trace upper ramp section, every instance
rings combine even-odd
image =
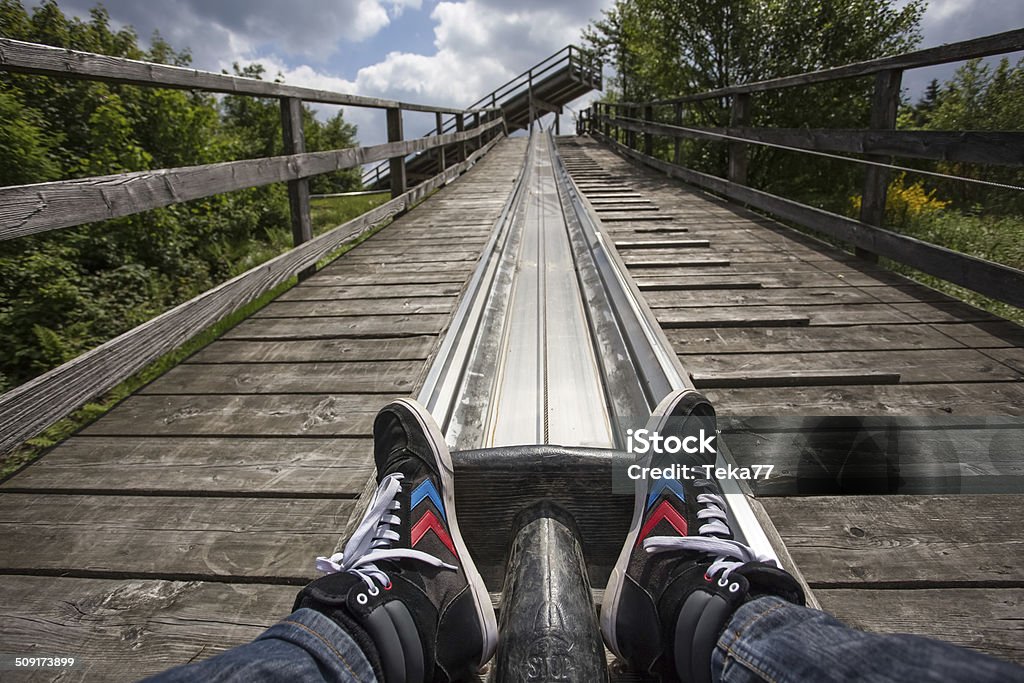
[[[598,58],[570,44],[483,96],[467,109],[473,110],[478,107],[501,108],[508,132],[529,129],[531,122],[548,113],[562,114],[564,106],[589,92],[603,89],[602,64]],[[418,178],[428,177],[439,164],[439,155],[435,153],[422,153],[407,160],[410,184],[415,184]],[[434,131],[452,133],[478,124],[478,116],[468,120],[462,115],[443,116],[439,113]],[[363,183],[367,189],[387,188],[389,174],[387,161],[364,170]],[[453,146],[445,153],[459,155],[459,148]]]

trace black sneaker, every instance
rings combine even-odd
[[[452,462],[445,440],[429,413],[413,399],[398,399],[380,410],[374,424],[374,449],[379,485],[364,517],[342,553],[317,560],[317,569],[330,573],[304,588],[295,606],[316,608],[342,624],[365,650],[382,683],[461,680],[475,674],[493,655],[497,640],[497,624],[488,593],[462,539],[455,513]],[[373,643],[366,649],[365,637]]]
[[[657,479],[637,478],[633,524],[606,588],[601,614],[601,629],[609,649],[637,670],[658,676],[693,681],[710,680],[710,654],[728,618],[743,601],[764,594],[774,594],[803,605],[803,592],[791,576],[777,567],[772,559],[758,556],[750,548],[733,540],[721,491],[703,466],[715,464],[716,454],[708,449],[703,453],[646,454],[638,463],[641,467],[660,468],[675,465],[688,467],[688,477]],[[691,389],[673,392],[658,405],[645,428],[663,436],[694,437],[689,444],[709,443],[709,436],[717,433],[714,408],[700,393]]]

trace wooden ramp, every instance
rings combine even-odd
[[[415,394],[437,344],[521,165],[525,140],[504,140],[466,175],[119,405],[111,413],[66,441],[0,487],[0,638],[6,651],[30,655],[77,653],[83,664],[62,674],[61,680],[131,680],[247,642],[290,610],[297,588],[315,576],[313,558],[333,550],[373,470],[370,431],[374,413],[392,397]]]
[[[1024,405],[1024,329],[875,266],[756,214],[628,162],[590,138],[561,138],[560,150],[576,181],[592,203],[688,372],[716,406],[727,443],[740,464],[775,463],[777,474],[757,492],[789,550],[823,607],[853,625],[882,632],[908,632],[935,637],[1024,663],[1024,501],[1021,463]],[[812,427],[821,419],[801,416],[882,416],[884,429],[899,428],[903,453],[920,441],[919,460],[902,463],[901,488],[921,495],[827,495],[827,486],[800,490],[815,478],[804,470],[805,454],[793,449],[792,431]],[[874,482],[878,468],[867,467],[859,483],[866,493],[889,493],[890,481]],[[914,468],[939,475],[913,480]],[[994,433],[1006,438],[1003,444],[984,443]],[[951,452],[955,462],[935,462]]]

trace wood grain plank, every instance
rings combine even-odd
[[[1024,582],[1024,568],[1019,561],[1024,544],[1020,526],[1022,495],[951,496],[896,496],[831,496],[796,498],[767,498],[762,500],[795,560],[812,587],[849,587],[848,584],[905,587],[957,583],[1019,584]]]
[[[252,495],[355,497],[360,493],[366,480],[374,471],[371,440],[354,438],[300,439],[295,438],[263,439],[205,437],[194,438],[133,436],[129,437],[94,437],[76,436],[65,441],[20,473],[0,486],[0,490],[91,491],[120,491],[126,494],[141,492],[188,492],[206,495],[225,493]]]
[[[783,377],[789,374],[844,372],[878,372],[895,373],[902,384],[913,383],[1012,381],[1024,380],[1024,371],[995,360],[979,351],[968,349],[943,349],[939,350],[868,351],[863,350],[822,353],[766,353],[680,355],[680,360],[696,379],[700,377],[706,387],[724,386],[718,381],[733,375],[749,373],[755,375],[770,373]],[[1013,355],[1019,362],[1024,356],[1024,350],[1015,349]]]
[[[5,552],[0,557],[0,568],[20,573],[36,570],[103,573],[129,573],[136,576],[195,578],[205,576],[258,578],[301,583],[316,576],[312,560],[335,546],[338,533],[354,502],[334,499],[233,498],[146,496],[96,496],[67,494],[5,493],[0,496],[0,538],[4,539]]]
[[[767,392],[762,389],[709,389],[705,393],[723,414],[740,415],[969,415],[977,416],[994,415],[1024,416],[1024,383],[1015,382],[957,384],[825,387],[780,387]]]
[[[64,654],[78,658],[82,665],[60,672],[60,681],[133,681],[191,661],[197,661],[255,639],[263,630],[290,613],[297,590],[295,586],[139,579],[107,579],[25,576],[5,576],[0,588],[0,652],[15,654]],[[16,680],[52,680],[54,672],[40,671]]]
[[[139,391],[140,395],[265,394],[393,393],[411,393],[415,388],[415,382],[423,366],[423,361],[408,361],[277,363],[253,363],[193,364],[178,365]]]
[[[449,316],[445,314],[410,315],[352,316],[325,318],[247,319],[223,335],[223,339],[246,340],[329,339],[370,337],[375,338],[392,338],[406,336],[437,335],[447,323]]]
[[[353,299],[362,300],[416,297],[420,298],[431,297],[456,297],[462,292],[462,284],[452,283],[358,285],[338,286],[308,285],[304,282],[284,293],[274,301],[297,301],[346,300]]]
[[[378,410],[395,396],[380,395],[337,394],[321,395],[133,396],[124,401],[102,419],[85,428],[81,434],[89,436],[257,436],[367,436],[371,434],[373,418]]]
[[[1024,665],[1024,629],[1020,616],[1024,608],[1024,590],[1019,588],[1005,589],[974,588],[905,590],[829,589],[820,588],[815,591],[824,609],[855,628],[882,633],[907,633],[936,639]]]
[[[218,340],[187,359],[186,363],[230,363],[347,361],[425,360],[434,344],[434,336],[419,336],[395,339],[347,339],[333,340],[329,339],[290,341],[246,341]]]
[[[311,301],[273,301],[250,317],[254,319],[271,318],[295,318],[349,316],[384,315],[447,314],[452,311],[456,303],[456,297],[406,297],[400,298],[355,299]]]
[[[809,319],[811,325],[845,325],[990,321],[996,319],[991,314],[965,306],[954,306],[948,307],[944,304],[918,303],[902,304],[866,303],[862,304],[833,304],[789,306],[756,305],[707,309],[701,308],[660,308],[655,310],[658,321],[665,327],[698,325],[702,327],[731,325],[752,320],[769,319],[777,317],[804,317]]]
[[[686,354],[744,354],[755,353],[778,354],[809,352],[833,352],[965,348],[963,344],[935,328],[943,326],[917,325],[884,325],[870,324],[841,327],[812,326],[777,328],[717,328],[697,327],[686,329],[666,329],[666,334],[676,352]]]

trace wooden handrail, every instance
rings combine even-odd
[[[328,172],[355,167],[371,161],[400,157],[415,152],[465,141],[502,125],[502,120],[496,120],[474,130],[371,146],[219,163],[192,167],[165,169],[0,188],[0,239],[6,239],[123,216],[225,192],[280,182],[302,179]]]
[[[347,94],[228,75],[169,65],[141,61],[0,38],[0,69],[11,72],[93,80],[122,84],[196,90],[243,95],[283,98],[297,98],[303,101],[384,109],[399,108],[407,111],[452,113],[463,110],[457,108],[441,107]]]
[[[342,225],[207,291],[188,301],[72,360],[0,396],[0,453],[6,452],[70,413],[85,402],[118,384],[209,326],[295,275],[309,268],[338,248],[357,240],[370,229],[407,210],[472,166],[502,138],[496,137],[464,160],[399,196]]]
[[[609,123],[623,129],[675,138],[688,138],[726,141],[723,136],[810,151],[821,151],[884,155],[900,157],[1024,167],[1024,132],[1012,131],[948,131],[833,129],[680,126],[615,117],[607,117]]]

